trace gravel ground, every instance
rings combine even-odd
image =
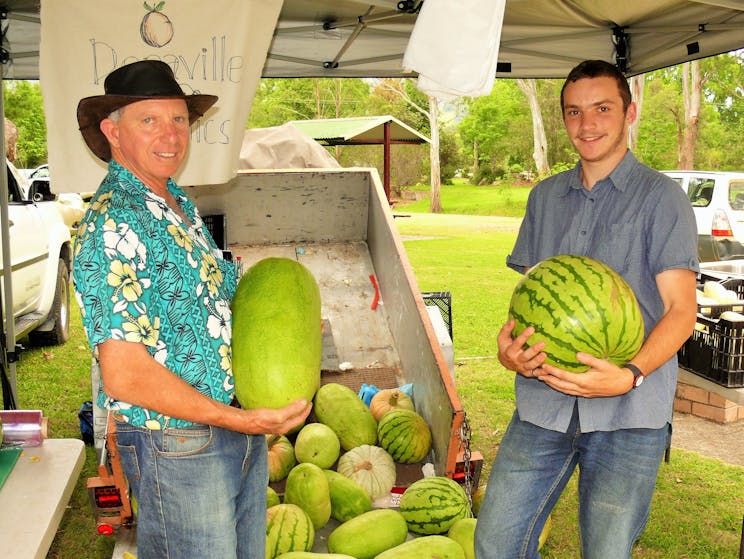
[[[678,448],[689,451],[693,451],[706,456],[719,459],[726,463],[744,467],[744,420],[726,424],[719,424],[690,414],[675,413],[673,420],[672,448]]]

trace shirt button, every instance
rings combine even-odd
[[[582,231],[581,230],[580,235],[584,236],[586,235],[586,231]]]

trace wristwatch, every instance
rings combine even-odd
[[[634,375],[634,379],[632,385],[632,389],[634,389],[641,385],[645,378],[642,371],[635,365],[631,363],[626,363],[620,368],[625,368],[631,371]]]

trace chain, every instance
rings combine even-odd
[[[472,510],[472,495],[473,491],[472,482],[472,476],[470,464],[471,454],[470,444],[471,438],[471,428],[465,412],[463,412],[463,420],[460,429],[460,447],[462,451],[464,474],[464,486],[468,499],[471,512]]]

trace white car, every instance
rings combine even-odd
[[[695,213],[698,232],[698,253],[701,261],[706,262],[711,261],[740,259],[744,258],[744,172],[721,172],[672,170],[661,172],[677,181],[687,194]]]

